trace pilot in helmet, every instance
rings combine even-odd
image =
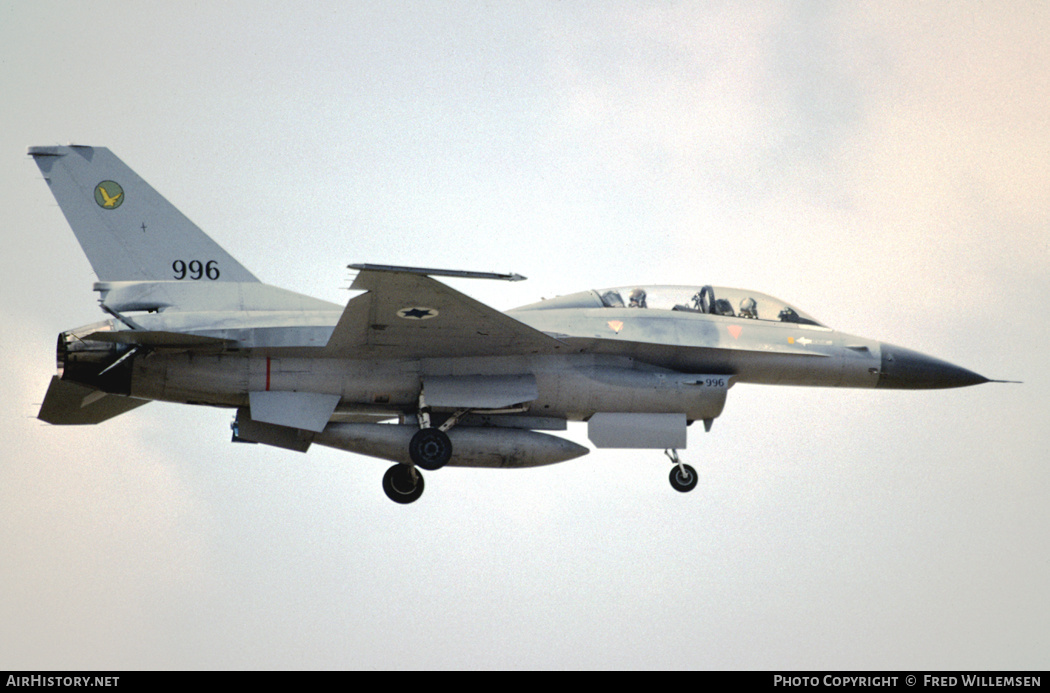
[[[740,304],[739,315],[745,318],[756,319],[758,318],[756,301],[753,298],[749,297],[742,300]]]
[[[629,296],[629,307],[636,308],[646,308],[646,293],[642,288],[637,288],[632,290]]]

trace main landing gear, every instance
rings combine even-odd
[[[422,495],[424,488],[424,480],[421,474],[412,466],[398,463],[391,467],[384,475],[382,485],[384,491],[390,499],[397,503],[404,504],[412,503]]]
[[[452,452],[451,442],[447,434],[439,428],[421,428],[412,438],[409,444],[409,454],[414,464],[426,470],[431,471],[439,469],[447,464],[451,458]]]
[[[682,462],[679,457],[676,449],[672,449],[664,451],[674,466],[671,471],[669,479],[672,487],[677,491],[684,493],[688,492],[695,488],[698,482],[698,476],[696,470],[691,466]]]
[[[452,445],[447,434],[438,428],[427,427],[417,431],[409,442],[409,454],[412,464],[399,463],[388,469],[383,479],[383,490],[391,500],[403,504],[412,503],[422,495],[424,488],[424,478],[416,467],[431,471],[439,469],[447,464],[452,454]]]
[[[421,391],[417,415],[420,427],[410,440],[408,451],[412,464],[398,464],[388,469],[383,479],[383,490],[391,500],[403,504],[414,502],[423,494],[424,480],[417,467],[430,471],[440,469],[450,461],[453,451],[451,442],[446,432],[456,424],[461,417],[469,411],[465,409],[456,412],[437,427],[431,427],[430,411]]]

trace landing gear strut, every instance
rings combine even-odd
[[[430,471],[439,469],[447,464],[451,458],[453,450],[451,442],[446,432],[456,424],[459,418],[470,411],[465,409],[458,411],[451,416],[439,427],[432,427],[431,423],[430,408],[426,404],[422,389],[419,396],[419,402],[417,415],[420,429],[412,438],[409,444],[409,454],[413,464]]]
[[[424,488],[424,480],[416,467],[431,471],[439,469],[449,462],[453,453],[452,444],[446,432],[456,424],[462,416],[468,413],[468,409],[459,410],[449,417],[438,427],[433,427],[431,423],[430,407],[426,405],[422,389],[420,393],[417,413],[419,429],[411,438],[408,448],[411,464],[399,463],[388,469],[383,478],[383,488],[388,497],[397,503],[406,504],[414,502],[422,495]]]
[[[674,466],[671,471],[669,479],[672,487],[677,491],[684,493],[691,491],[698,484],[698,476],[695,469],[691,466],[682,462],[679,457],[676,449],[665,450],[665,453],[669,458]]]
[[[412,458],[413,463],[430,471],[441,468],[446,465],[453,455],[453,445],[445,432],[457,424],[462,416],[468,413],[470,409],[462,409],[449,417],[438,427],[430,426],[430,408],[423,397],[423,391],[419,390],[419,408],[417,414],[419,421],[419,430],[408,444],[408,457]]]

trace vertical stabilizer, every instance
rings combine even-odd
[[[132,170],[106,148],[79,146],[29,147],[28,153],[35,160],[100,281],[158,281],[169,280],[258,282],[254,276]]]

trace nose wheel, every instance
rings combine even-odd
[[[682,462],[679,457],[676,449],[664,450],[674,466],[671,471],[669,478],[671,486],[677,491],[684,493],[688,492],[695,488],[698,482],[698,476],[696,470],[691,466]]]

